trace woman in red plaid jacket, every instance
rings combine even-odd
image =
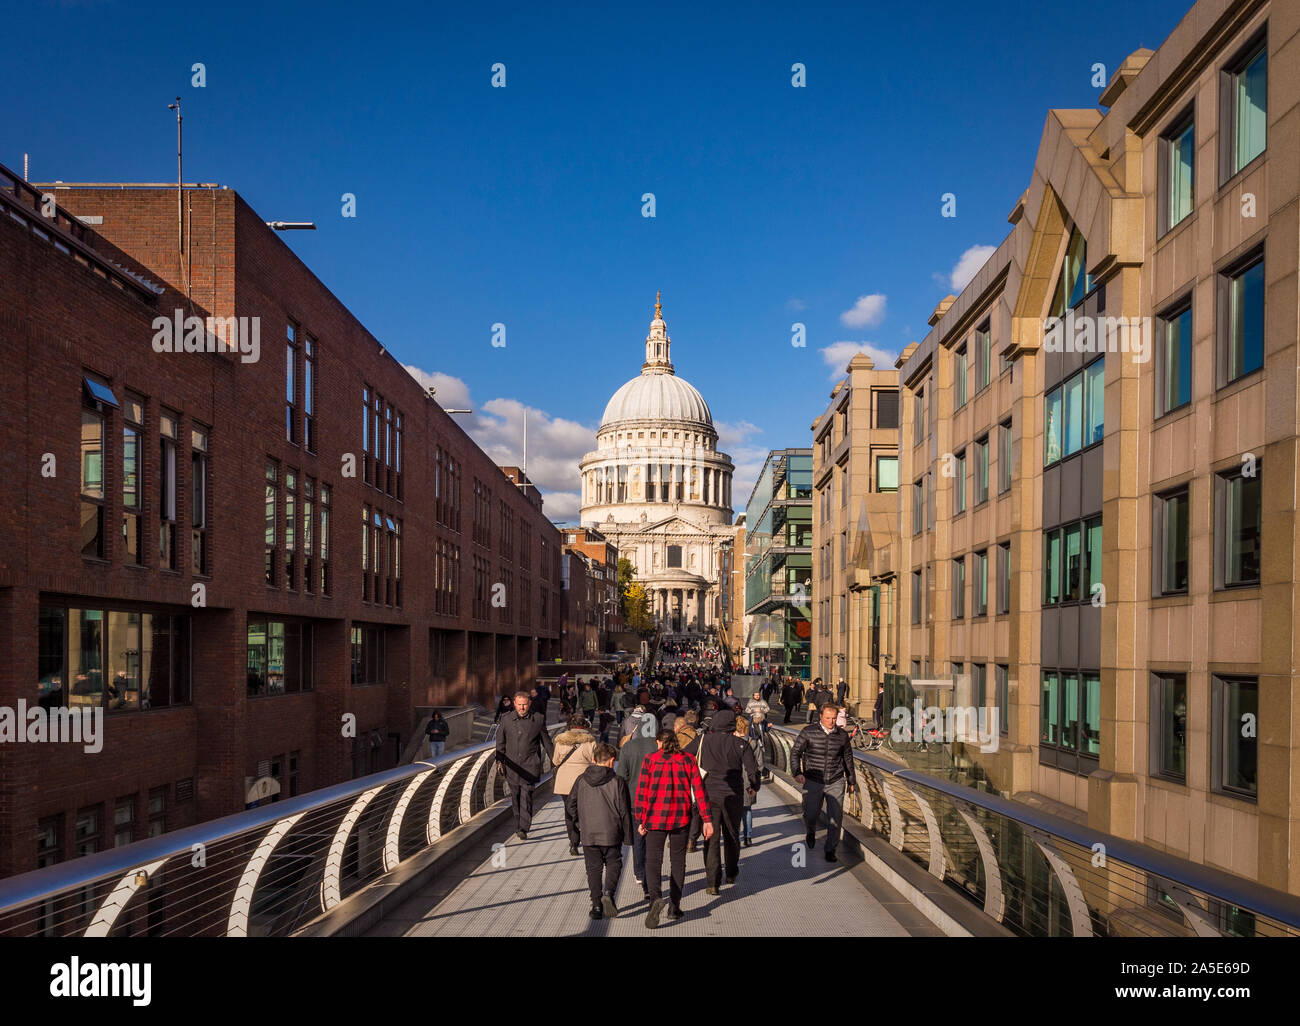
[[[644,759],[633,806],[638,832],[646,837],[646,880],[650,901],[645,925],[656,928],[666,903],[662,897],[661,881],[665,844],[670,852],[670,897],[668,919],[679,919],[683,915],[680,905],[685,877],[686,836],[691,819],[692,803],[698,808],[706,840],[713,832],[708,800],[698,766],[693,757],[680,751],[677,735],[671,729],[663,729],[655,737],[659,750]]]

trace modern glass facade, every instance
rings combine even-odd
[[[810,667],[812,608],[812,449],[789,449],[770,452],[746,508],[745,589],[745,613],[752,618],[747,642],[753,661],[807,679]]]

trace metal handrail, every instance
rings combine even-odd
[[[1208,923],[1210,915],[1196,893],[1267,919],[1276,932],[1300,935],[1300,897],[1097,830],[1056,815],[891,762],[879,755],[854,749],[858,772],[870,783],[872,774],[889,783],[863,803],[863,819],[873,824],[889,823],[889,841],[940,876],[946,873],[945,858],[958,843],[969,850],[968,836],[979,850],[986,883],[999,873],[988,863],[993,847],[987,834],[976,838],[975,810],[999,824],[1012,824],[1039,845],[1048,865],[1069,898],[1074,892],[1085,897],[1076,877],[1084,874],[1071,869],[1068,858],[1055,858],[1063,853],[1102,870],[1114,863],[1158,887],[1181,910],[1189,928],[1201,935],[1219,932]],[[927,844],[907,841],[905,826],[895,826],[894,817],[908,818],[901,802],[915,802],[925,824]],[[936,796],[959,812],[961,826],[944,834],[939,818],[933,814]],[[790,742],[773,739],[774,755],[771,765],[785,776],[789,776]],[[1093,884],[1097,890],[1116,890],[1116,882],[1093,874],[1083,882]],[[770,733],[791,739],[801,731],[774,723]],[[1090,904],[1088,913],[1106,921],[1107,912]],[[1121,888],[1140,881],[1135,875],[1119,882]],[[1101,867],[1092,862],[1099,851],[1102,855]],[[958,889],[970,898],[969,886]],[[928,836],[937,827],[940,837]]]
[[[439,757],[387,770],[127,845],[0,880],[0,935],[101,935],[131,927],[134,920],[149,920],[141,933],[246,935],[255,931],[286,934],[304,917],[303,906],[316,902],[319,916],[354,891],[384,877],[447,833],[499,803],[503,788],[494,758],[495,742],[483,742]],[[357,828],[370,813],[371,833],[381,835],[381,843],[370,842],[363,853]],[[426,818],[422,835],[420,818],[407,816],[413,808]],[[204,852],[203,866],[191,861],[195,852]],[[551,778],[548,763],[538,784]],[[277,887],[289,893],[266,897]],[[349,861],[356,866],[356,875],[348,874]],[[549,725],[552,734],[563,728]]]

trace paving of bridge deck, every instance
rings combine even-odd
[[[706,895],[702,853],[688,853],[683,920],[663,920],[655,932],[643,925],[648,905],[632,874],[631,847],[624,847],[624,867],[615,901],[621,913],[615,920],[589,920],[584,858],[569,855],[561,802],[554,797],[536,810],[527,841],[501,832],[478,847],[479,858],[415,895],[371,931],[371,935],[424,937],[589,936],[789,936],[893,936],[938,935],[939,931],[891,889],[869,874],[860,863],[851,867],[842,850],[840,863],[826,863],[821,847],[808,854],[806,867],[792,867],[792,844],[803,840],[803,824],[792,809],[765,787],[754,810],[754,845],[741,850],[741,873],[734,885],[723,884],[719,896]],[[504,865],[494,866],[488,845],[505,839]]]

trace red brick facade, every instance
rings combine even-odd
[[[415,726],[415,706],[477,702],[534,678],[536,662],[559,654],[561,538],[527,488],[513,484],[236,193],[218,188],[185,191],[187,267],[178,260],[176,191],[59,189],[59,222],[41,216],[37,194],[0,177],[0,358],[3,368],[0,462],[0,651],[0,706],[77,700],[100,688],[105,714],[103,749],[95,755],[69,744],[0,743],[0,876],[36,868],[39,843],[48,863],[244,809],[247,778],[274,776],[287,796],[395,765]],[[238,353],[156,352],[154,320],[179,310],[199,316],[260,318],[260,359],[246,363]],[[189,695],[158,708],[145,685],[107,683],[116,659],[120,681],[139,681],[145,648],[123,649],[128,617],[136,623],[171,624],[171,688],[179,687],[188,637]],[[206,480],[201,533],[206,550],[200,573],[193,566],[195,480]],[[372,421],[379,396],[379,459],[363,452],[363,393]],[[130,495],[139,495],[139,566],[123,533]],[[296,331],[293,407],[286,396],[289,325]],[[124,456],[138,445],[140,487],[127,490]],[[76,677],[71,664],[93,648],[109,661]],[[273,465],[273,545],[268,556],[267,464]],[[173,569],[164,565],[164,517],[174,520]],[[118,405],[95,401],[82,380],[105,384]],[[143,411],[135,444],[124,438],[132,408]],[[62,211],[103,219],[92,230],[69,222]],[[159,636],[155,633],[147,659],[161,678]],[[163,416],[175,418],[175,446],[163,440]],[[193,457],[206,432],[206,471]],[[328,560],[321,548],[328,489]],[[120,271],[120,266],[161,287],[161,294]],[[346,714],[355,717],[355,736],[344,736]],[[310,340],[312,396],[306,394]]]

